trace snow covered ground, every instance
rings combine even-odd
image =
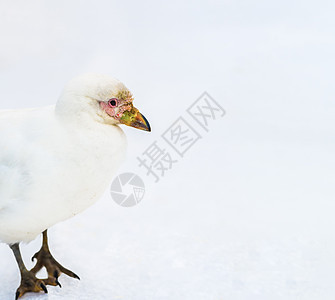
[[[131,208],[118,207],[107,191],[101,201],[83,213],[50,229],[50,246],[55,257],[81,277],[81,282],[61,275],[62,289],[50,286],[48,295],[27,295],[23,299],[184,299],[275,300],[280,299],[333,300],[335,296],[334,278],[335,262],[334,213],[335,153],[334,124],[335,109],[333,80],[335,41],[334,3],[328,1],[282,2],[256,1],[171,1],[167,3],[152,1],[114,3],[110,1],[63,1],[54,2],[36,1],[0,2],[0,31],[2,39],[0,50],[0,108],[14,108],[47,105],[55,102],[65,82],[77,74],[89,71],[108,73],[118,77],[133,91],[136,104],[151,123],[153,130],[150,134],[125,127],[129,142],[128,159],[116,175],[126,172],[136,173],[145,181],[146,193],[141,203]],[[206,90],[226,111],[226,116],[211,123],[208,133],[194,125],[203,137],[156,184],[138,165],[137,157],[156,140],[161,142],[161,134]],[[0,244],[0,300],[14,299],[14,293],[19,283],[19,273],[13,255],[6,245]],[[25,262],[31,267],[30,257],[40,248],[40,239],[22,247]]]

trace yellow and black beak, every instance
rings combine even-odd
[[[120,119],[120,122],[125,125],[129,126],[142,130],[150,132],[152,130],[148,121],[139,111],[139,110],[134,107],[133,107],[131,111],[125,111]]]

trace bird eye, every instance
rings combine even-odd
[[[117,105],[117,99],[113,98],[114,99],[110,99],[109,102],[108,101],[110,107],[116,107]]]

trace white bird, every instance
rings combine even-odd
[[[126,149],[126,139],[122,130],[118,125],[123,124],[147,131],[151,131],[148,121],[133,105],[133,96],[123,83],[107,75],[86,74],[72,80],[64,89],[56,105],[42,108],[19,110],[0,110],[0,241],[8,244],[13,251],[21,272],[21,283],[16,293],[16,299],[28,292],[47,292],[46,285],[60,285],[57,278],[63,273],[79,279],[77,275],[60,265],[51,255],[47,243],[47,229],[59,222],[75,216],[96,202],[102,195],[124,157]],[[43,232],[43,244],[41,250],[32,257],[38,260],[35,266],[30,272],[25,267],[20,254],[19,243],[32,241]],[[49,273],[47,279],[39,279],[34,275],[44,266]]]

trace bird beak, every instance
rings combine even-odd
[[[139,112],[139,110],[134,107],[133,107],[131,111],[125,111],[120,119],[120,122],[125,125],[129,126],[142,130],[150,132],[151,130],[150,124],[149,123],[145,117]]]

